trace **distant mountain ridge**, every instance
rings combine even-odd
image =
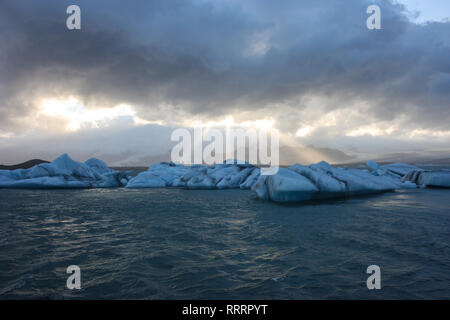
[[[332,164],[348,162],[355,159],[354,157],[347,154],[337,149],[327,148],[322,148],[309,145],[309,146],[297,148],[296,147],[284,146],[280,147],[280,165],[291,165],[297,163],[305,165],[316,163],[322,161],[326,161]]]
[[[386,163],[393,162],[401,162],[419,164],[443,164],[447,165],[450,164],[450,151],[429,151],[421,154],[416,152],[392,153],[381,155],[377,157],[373,157],[374,161]]]
[[[38,159],[33,159],[22,163],[13,165],[0,165],[0,170],[9,170],[24,169],[28,169],[36,165],[44,163],[49,163],[49,161]]]
[[[288,166],[297,163],[308,165],[322,161],[326,161],[332,164],[343,163],[355,161],[355,157],[347,154],[337,149],[327,148],[321,148],[310,145],[305,147],[281,146],[279,150],[279,162],[281,166]],[[115,162],[113,166],[116,167],[143,167],[162,162],[167,162],[171,161],[171,153],[169,149],[167,152],[159,155],[144,156],[130,158],[126,161],[122,161],[119,163]],[[249,161],[249,148],[244,148],[245,159],[239,159],[240,160]],[[219,154],[218,158],[226,160],[228,158],[223,154]],[[235,150],[233,158],[238,160],[237,150],[236,152]]]
[[[285,146],[281,146],[279,150],[279,162],[281,166],[289,166],[298,163],[306,165],[322,161],[326,161],[332,164],[344,163],[356,160],[354,156],[349,155],[337,149],[316,147],[312,145],[303,147]],[[107,155],[97,155],[96,157],[106,161],[112,167],[118,169],[130,168],[142,170],[148,168],[148,166],[161,162],[167,162],[171,161],[171,153],[169,149],[168,151],[160,155],[138,156],[126,159],[125,161],[111,161],[111,157]],[[49,161],[38,159],[33,159],[25,162],[13,165],[0,165],[0,170],[4,170],[27,169],[42,163],[49,163]],[[249,153],[248,148],[245,148],[245,161],[249,161],[248,157]],[[226,160],[226,156],[221,153],[219,158]],[[237,159],[237,151],[235,151],[234,158]]]

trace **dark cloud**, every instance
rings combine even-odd
[[[334,103],[323,107],[325,112],[349,106],[363,100],[369,107],[364,110],[372,121],[389,121],[401,117],[409,127],[449,130],[450,23],[436,23],[417,25],[407,20],[404,7],[387,0],[377,1],[382,11],[382,30],[368,30],[365,26],[367,6],[375,1],[293,0],[277,2],[267,0],[233,1],[91,1],[41,1],[5,0],[0,3],[0,122],[3,130],[17,132],[26,124],[20,123],[20,116],[34,112],[40,97],[77,96],[89,106],[111,107],[123,102],[138,107],[140,117],[152,120],[164,113],[208,116],[229,114],[241,110],[260,110],[279,104],[287,106],[276,110],[284,128],[294,129],[299,120],[295,113],[306,107],[300,102],[304,96],[333,96]],[[70,31],[65,28],[66,9],[69,4],[78,4],[82,10],[82,31]],[[282,115],[284,111],[293,113],[289,119]]]

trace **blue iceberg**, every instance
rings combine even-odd
[[[98,159],[92,158],[83,163],[72,160],[67,154],[63,154],[50,163],[45,163],[37,165],[29,169],[5,170],[0,170],[0,188],[108,188],[124,186],[128,183],[129,178],[126,173],[111,169],[102,161]]]
[[[390,178],[374,175],[366,170],[339,168],[335,168],[326,162],[322,162],[308,166],[296,164],[286,169],[280,168],[277,174],[270,176],[260,176],[256,183],[252,187],[259,198],[266,200],[271,200],[277,202],[299,202],[309,200],[316,200],[385,192],[396,190],[400,185]]]
[[[153,188],[176,187],[190,189],[233,189],[237,188],[246,189],[250,189],[259,176],[260,169],[249,164],[243,164],[235,163],[229,164],[225,163],[221,164],[216,164],[211,166],[199,165],[187,166],[170,162],[164,162],[150,166],[147,171],[142,172],[130,180],[126,186],[128,188]]]

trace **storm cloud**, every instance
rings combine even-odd
[[[42,98],[76,97],[88,108],[112,108],[120,104],[131,104],[140,118],[150,121],[163,121],[173,126],[187,118],[218,119],[223,116],[232,115],[240,120],[271,117],[276,120],[277,127],[291,134],[311,123],[319,127],[324,115],[333,114],[338,116],[337,122],[314,132],[322,140],[375,123],[395,126],[394,131],[400,135],[412,130],[448,131],[450,119],[450,22],[416,24],[408,19],[406,8],[389,0],[373,1],[364,0],[344,1],[328,0],[278,1],[260,0],[238,1],[176,0],[154,1],[37,1],[7,0],[0,3],[0,127],[4,132],[21,133],[30,127],[29,118],[39,109]],[[82,15],[82,29],[73,31],[66,29],[66,8],[71,4],[80,5]],[[366,29],[366,8],[373,3],[380,5],[382,16],[382,30]]]

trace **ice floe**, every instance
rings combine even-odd
[[[382,165],[378,165],[375,161],[369,160],[365,165],[371,170],[372,174],[379,176],[390,176],[396,178],[401,178],[410,172],[414,170],[422,170],[416,166],[411,165],[402,163],[397,163]]]
[[[148,170],[139,174],[128,182],[126,188],[151,188],[174,187],[180,187],[190,189],[231,189],[236,188],[249,189],[259,176],[259,168],[246,164],[233,163],[231,164],[224,163],[211,166],[198,165],[186,166],[169,162],[163,162],[158,164],[150,166]]]
[[[67,154],[63,154],[50,163],[45,163],[37,165],[29,169],[5,170],[0,170],[0,188],[104,188],[119,187],[128,183],[129,178],[126,172],[122,172],[108,168],[104,162],[98,159],[92,158],[83,163],[72,160]]]
[[[402,178],[402,181],[407,182],[413,183],[417,185],[427,187],[431,187],[450,188],[450,171],[427,171],[419,169],[420,170],[415,170],[411,171]]]
[[[83,163],[72,160],[66,153],[49,163],[39,164],[29,169],[7,170],[0,170],[0,188],[109,188],[116,187],[139,188],[161,188],[174,187],[190,189],[252,189],[260,199],[282,202],[297,202],[384,192],[402,188],[415,188],[419,186],[438,187],[450,187],[450,171],[431,172],[423,170],[415,166],[400,163],[380,165],[371,160],[367,162],[366,169],[336,168],[324,161],[307,166],[296,164],[286,168],[280,168],[275,175],[261,175],[261,169],[248,163],[240,163],[234,160],[210,166],[202,165],[185,166],[171,162],[163,162],[150,166],[147,170],[132,178],[129,173],[111,169],[101,160],[92,158]]]
[[[286,169],[280,168],[279,172],[275,175],[269,176],[260,176],[258,180],[252,187],[260,199],[271,200],[277,202],[299,202],[307,200],[314,200],[341,197],[345,197],[364,194],[377,193],[395,190],[399,187],[399,183],[395,183],[390,179],[372,174],[367,170],[339,168],[335,168],[323,161],[322,162],[308,166],[296,164]]]
[[[370,160],[365,164],[369,169],[373,175],[382,177],[397,185],[398,188],[416,188],[419,186],[411,181],[403,179],[408,173],[415,171],[420,171],[421,169],[415,166],[407,164],[401,163],[397,163],[382,165],[378,165],[375,161]]]

